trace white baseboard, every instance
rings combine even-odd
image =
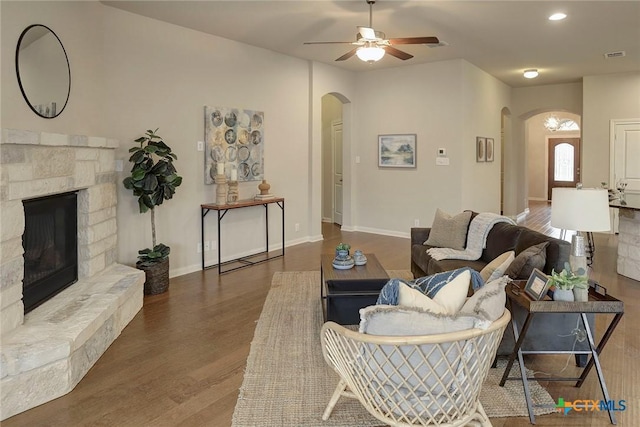
[[[174,269],[170,268],[169,277],[172,278],[195,272],[201,270],[201,263],[200,260],[197,264],[193,264],[188,266]],[[304,243],[319,241],[323,240],[322,235],[309,237],[309,236],[286,241],[285,244],[285,248]],[[261,247],[235,254],[226,256],[221,259],[223,263],[228,261],[247,256],[264,251],[264,247]],[[205,257],[205,264],[210,265],[213,263],[217,263],[217,252],[213,250],[210,255]],[[283,247],[281,243],[269,245],[269,251],[274,251],[279,250]]]
[[[531,201],[541,201],[548,202],[548,199],[545,197],[529,197],[528,200]]]
[[[410,238],[410,232],[399,232],[397,231],[380,229],[367,227],[354,227],[353,231],[363,232],[368,233],[382,235],[386,236],[406,238]]]

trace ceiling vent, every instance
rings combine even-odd
[[[625,51],[617,51],[615,52],[608,52],[604,54],[604,57],[607,59],[621,57],[627,56]]]

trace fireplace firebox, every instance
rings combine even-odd
[[[77,231],[77,192],[72,192],[23,201],[25,216],[25,230],[23,235],[24,261],[23,299],[25,314],[54,296],[78,280]]]

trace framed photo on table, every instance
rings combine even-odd
[[[541,300],[546,293],[550,285],[548,276],[538,269],[534,269],[531,274],[525,286],[525,292],[527,296],[536,301]]]

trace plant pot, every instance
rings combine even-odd
[[[572,290],[556,289],[553,295],[553,299],[556,301],[574,301],[574,295]]]
[[[150,264],[141,264],[139,261],[136,265],[137,268],[145,272],[146,279],[144,285],[144,295],[154,295],[163,293],[167,291],[169,286],[169,259],[167,258],[159,262]]]
[[[575,301],[584,302],[588,301],[588,289],[578,288],[574,287],[573,292]]]

